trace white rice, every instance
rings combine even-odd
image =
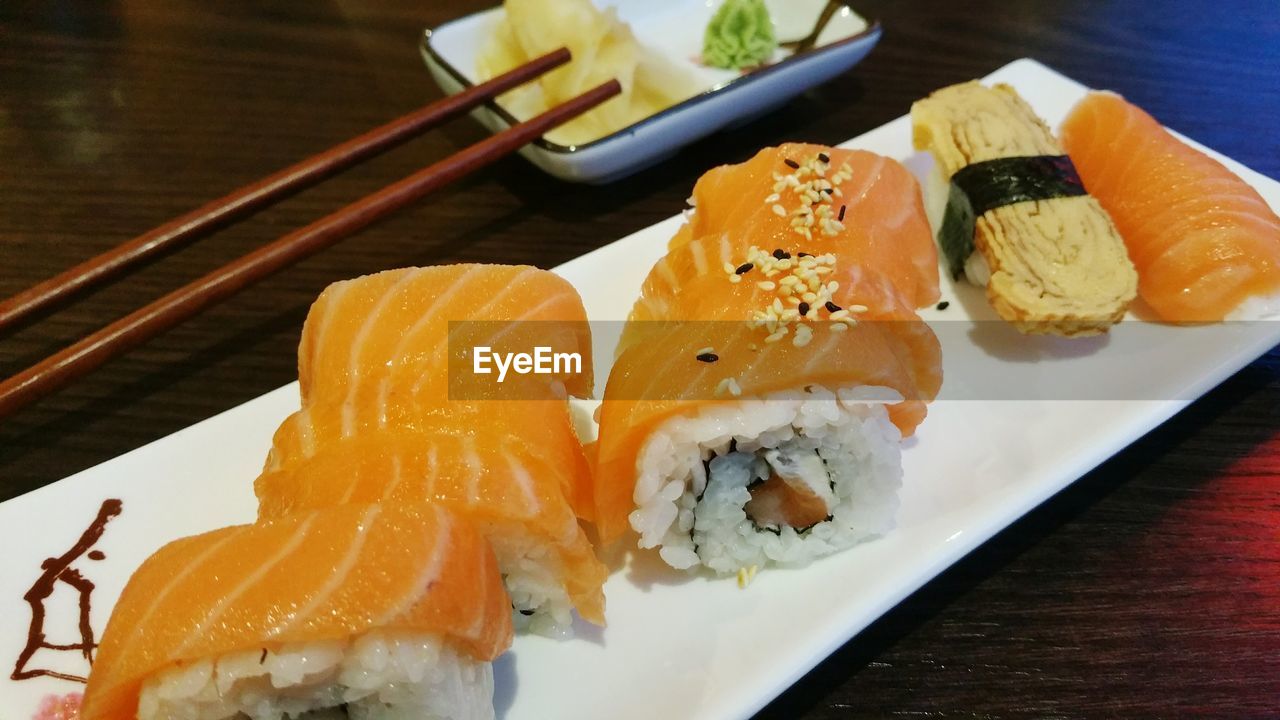
[[[903,399],[895,390],[879,387],[841,388],[836,394],[817,385],[805,389],[711,407],[695,417],[677,417],[661,425],[642,447],[634,499],[638,508],[630,516],[630,524],[640,535],[640,548],[660,547],[659,554],[670,566],[685,570],[702,564],[723,575],[766,562],[798,566],[884,533],[893,527],[902,475],[899,432],[889,419],[885,405]],[[771,448],[793,457],[815,452],[827,472],[829,518],[808,528],[760,527],[743,508],[751,497],[748,487],[775,471],[764,458]]]
[[[1264,295],[1256,295],[1248,297],[1238,306],[1226,315],[1225,321],[1234,321],[1274,320],[1280,317],[1280,293]]]
[[[138,720],[442,720],[488,720],[494,717],[492,665],[467,658],[433,636],[375,631],[351,640],[288,644],[265,653],[261,647],[171,668],[148,680],[141,691]]]
[[[541,541],[525,536],[498,531],[487,534],[494,551],[507,590],[512,602],[513,620],[516,629],[556,638],[572,637],[572,604],[560,579],[563,572],[555,552]]]
[[[932,231],[935,237],[941,227],[950,193],[950,182],[943,177],[940,167],[935,163],[927,175],[924,184],[924,201],[926,213]],[[989,265],[984,255],[975,248],[965,260],[963,270],[964,277],[970,284],[984,288],[989,282],[991,273]]]

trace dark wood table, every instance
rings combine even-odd
[[[16,496],[187,426],[295,379],[295,346],[308,303],[331,281],[392,267],[463,261],[527,262],[548,268],[675,213],[700,172],[783,140],[842,141],[905,113],[911,101],[943,85],[986,74],[1012,59],[1030,55],[1090,85],[1118,89],[1171,126],[1271,176],[1280,178],[1280,6],[1274,2],[1001,2],[965,3],[857,2],[885,24],[884,41],[862,65],[764,120],[711,138],[662,165],[611,187],[583,187],[553,182],[520,159],[511,159],[223,304],[0,425],[0,499]],[[1271,353],[1005,531],[874,624],[761,713],[763,718],[1268,715],[1280,713],[1280,356]],[[422,28],[488,4],[490,0],[346,2],[16,2],[0,3],[0,294],[7,295],[209,199],[438,96],[415,50]],[[0,372],[7,375],[174,287],[483,136],[476,125],[463,120],[162,261],[0,341]]]

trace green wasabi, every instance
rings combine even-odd
[[[702,55],[704,64],[714,67],[729,69],[740,69],[762,64],[770,58],[777,44],[772,21],[763,0],[725,0],[710,21],[705,31]]]

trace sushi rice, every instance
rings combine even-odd
[[[543,542],[519,533],[518,529],[510,532],[496,532],[486,533],[497,557],[505,587],[511,599],[513,624],[517,631],[530,632],[549,637],[566,639],[572,637],[572,603],[567,593],[562,579],[565,572],[557,561],[555,552]]]
[[[485,720],[493,718],[493,673],[490,663],[471,660],[431,635],[374,631],[351,640],[288,644],[274,649],[255,648],[173,667],[149,679],[140,694],[138,720],[293,720]]]
[[[885,405],[903,399],[895,390],[881,387],[849,387],[833,391],[817,386],[709,407],[697,416],[669,419],[650,437],[641,451],[631,526],[640,534],[640,548],[658,547],[663,560],[679,570],[705,565],[721,575],[764,564],[801,565],[889,531],[894,523],[902,474],[899,430],[890,420]],[[772,476],[806,467],[804,478],[828,507],[829,518],[806,528],[757,524],[744,507],[752,498],[749,487]]]

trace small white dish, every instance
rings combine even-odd
[[[722,0],[597,0],[598,5],[615,8],[620,18],[629,24],[639,41],[676,66],[687,71],[705,91],[615,133],[586,144],[567,146],[541,139],[525,147],[520,153],[547,173],[569,182],[608,183],[661,161],[687,145],[728,126],[739,124],[776,109],[806,89],[830,80],[859,62],[877,43],[882,33],[878,22],[866,20],[846,7],[836,12],[823,31],[814,50],[796,55],[779,48],[768,65],[745,73],[706,67],[696,61],[702,49],[702,32]],[[432,75],[444,92],[453,95],[476,82],[477,58],[503,10],[494,7],[426,30],[420,51]],[[800,39],[810,34],[827,0],[767,0],[779,42]],[[471,114],[493,133],[513,125],[516,118],[492,101]]]

